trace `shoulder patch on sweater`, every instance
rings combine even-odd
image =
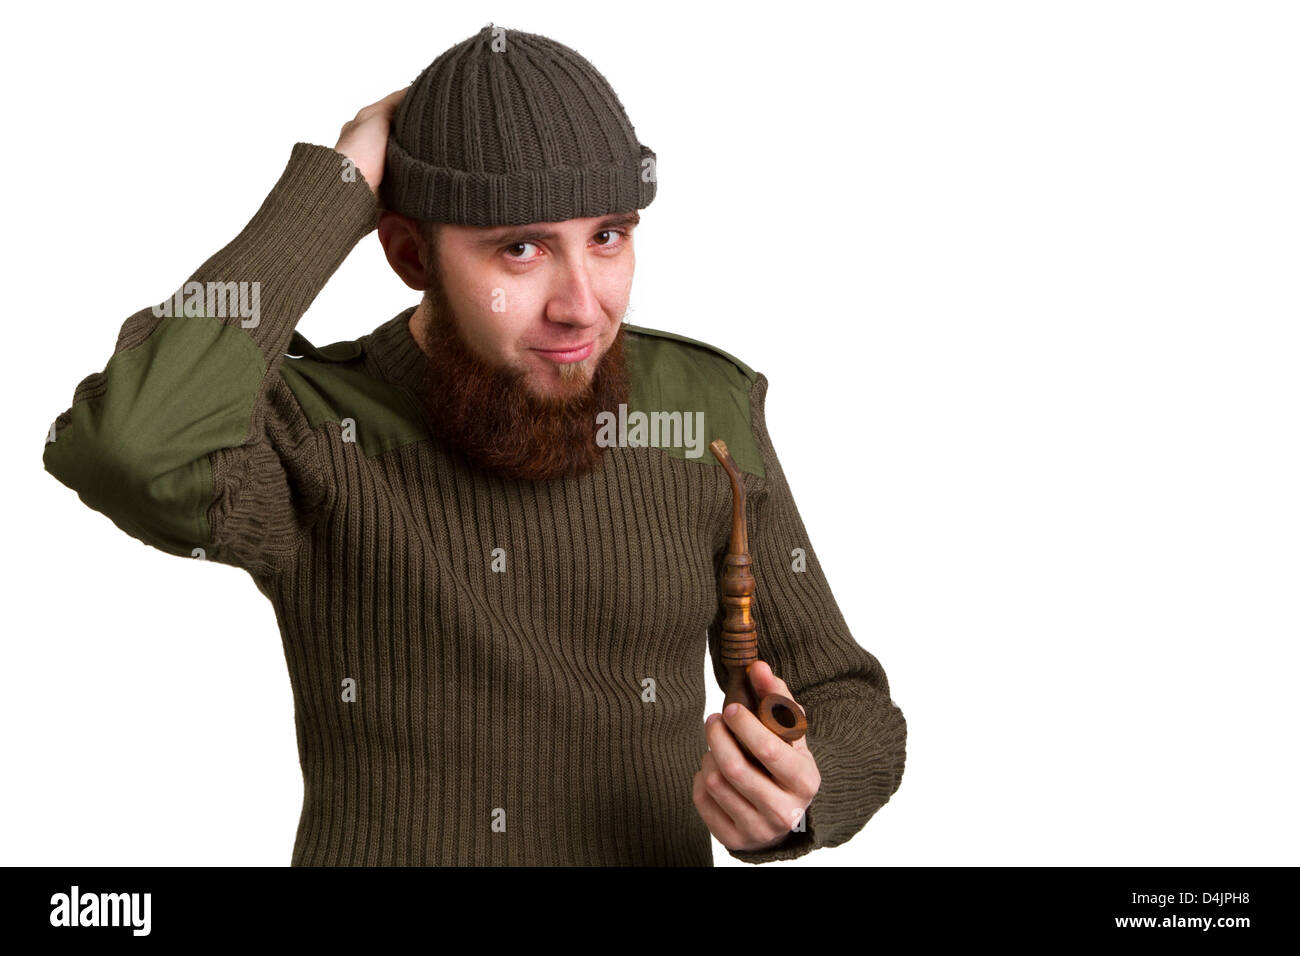
[[[757,376],[753,369],[727,352],[703,342],[677,334],[624,323],[625,346],[630,382],[626,423],[618,421],[620,437],[626,428],[627,443],[650,445],[673,457],[721,467],[707,447],[716,438],[724,439],[739,469],[763,478],[766,472],[751,425],[750,392]]]
[[[626,330],[639,335],[652,336],[688,344],[717,354],[737,366],[752,383],[756,377],[755,371],[746,364],[734,356],[717,347],[699,340],[687,337],[676,333],[624,323]]]
[[[295,331],[280,369],[281,375],[299,403],[313,428],[324,422],[338,423],[341,428],[350,428],[363,453],[371,457],[408,443],[427,438],[427,429],[419,412],[403,392],[365,373],[357,364],[364,351],[357,341],[344,341],[317,348]]]

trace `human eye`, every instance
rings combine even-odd
[[[514,242],[508,243],[502,247],[501,251],[508,259],[518,262],[528,262],[533,260],[536,256],[512,255],[513,250],[529,247],[536,247],[535,243],[523,240],[519,240]]]
[[[630,232],[625,230],[609,229],[605,229],[597,232],[593,238],[598,246],[606,248],[618,248],[627,244],[630,240]],[[615,243],[612,239],[604,242],[599,241],[600,236],[621,236],[623,241]]]

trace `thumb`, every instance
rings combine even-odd
[[[771,694],[778,694],[794,700],[794,697],[785,682],[776,676],[769,665],[761,660],[757,660],[748,670],[748,675],[756,696],[761,697]]]

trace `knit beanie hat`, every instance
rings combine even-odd
[[[475,226],[513,225],[602,216],[647,207],[656,194],[655,152],[641,145],[619,99],[603,76],[576,51],[546,37],[490,25],[442,53],[416,78],[392,118],[380,194],[385,208],[415,219]]]

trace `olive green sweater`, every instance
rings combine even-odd
[[[125,319],[106,367],[82,380],[44,445],[44,468],[124,531],[167,553],[243,567],[275,608],[291,682],[305,795],[291,865],[712,865],[711,835],[692,803],[693,779],[705,750],[705,646],[721,686],[719,574],[730,527],[731,485],[712,455],[660,440],[607,448],[600,468],[579,478],[538,482],[503,480],[475,469],[429,434],[417,405],[424,358],[406,326],[413,306],[356,340],[317,349],[294,330],[297,322],[351,249],[378,224],[372,189],[331,148],[299,142],[273,191],[238,236],[203,264],[176,294]],[[807,740],[823,780],[799,830],[773,851],[732,853],[750,863],[792,858],[849,840],[897,790],[904,767],[906,726],[879,662],[852,638],[813,551],[764,425],[765,377],[725,353],[685,337],[628,325],[629,412],[704,412],[704,442],[724,437],[745,479],[760,651],[808,714]]]

